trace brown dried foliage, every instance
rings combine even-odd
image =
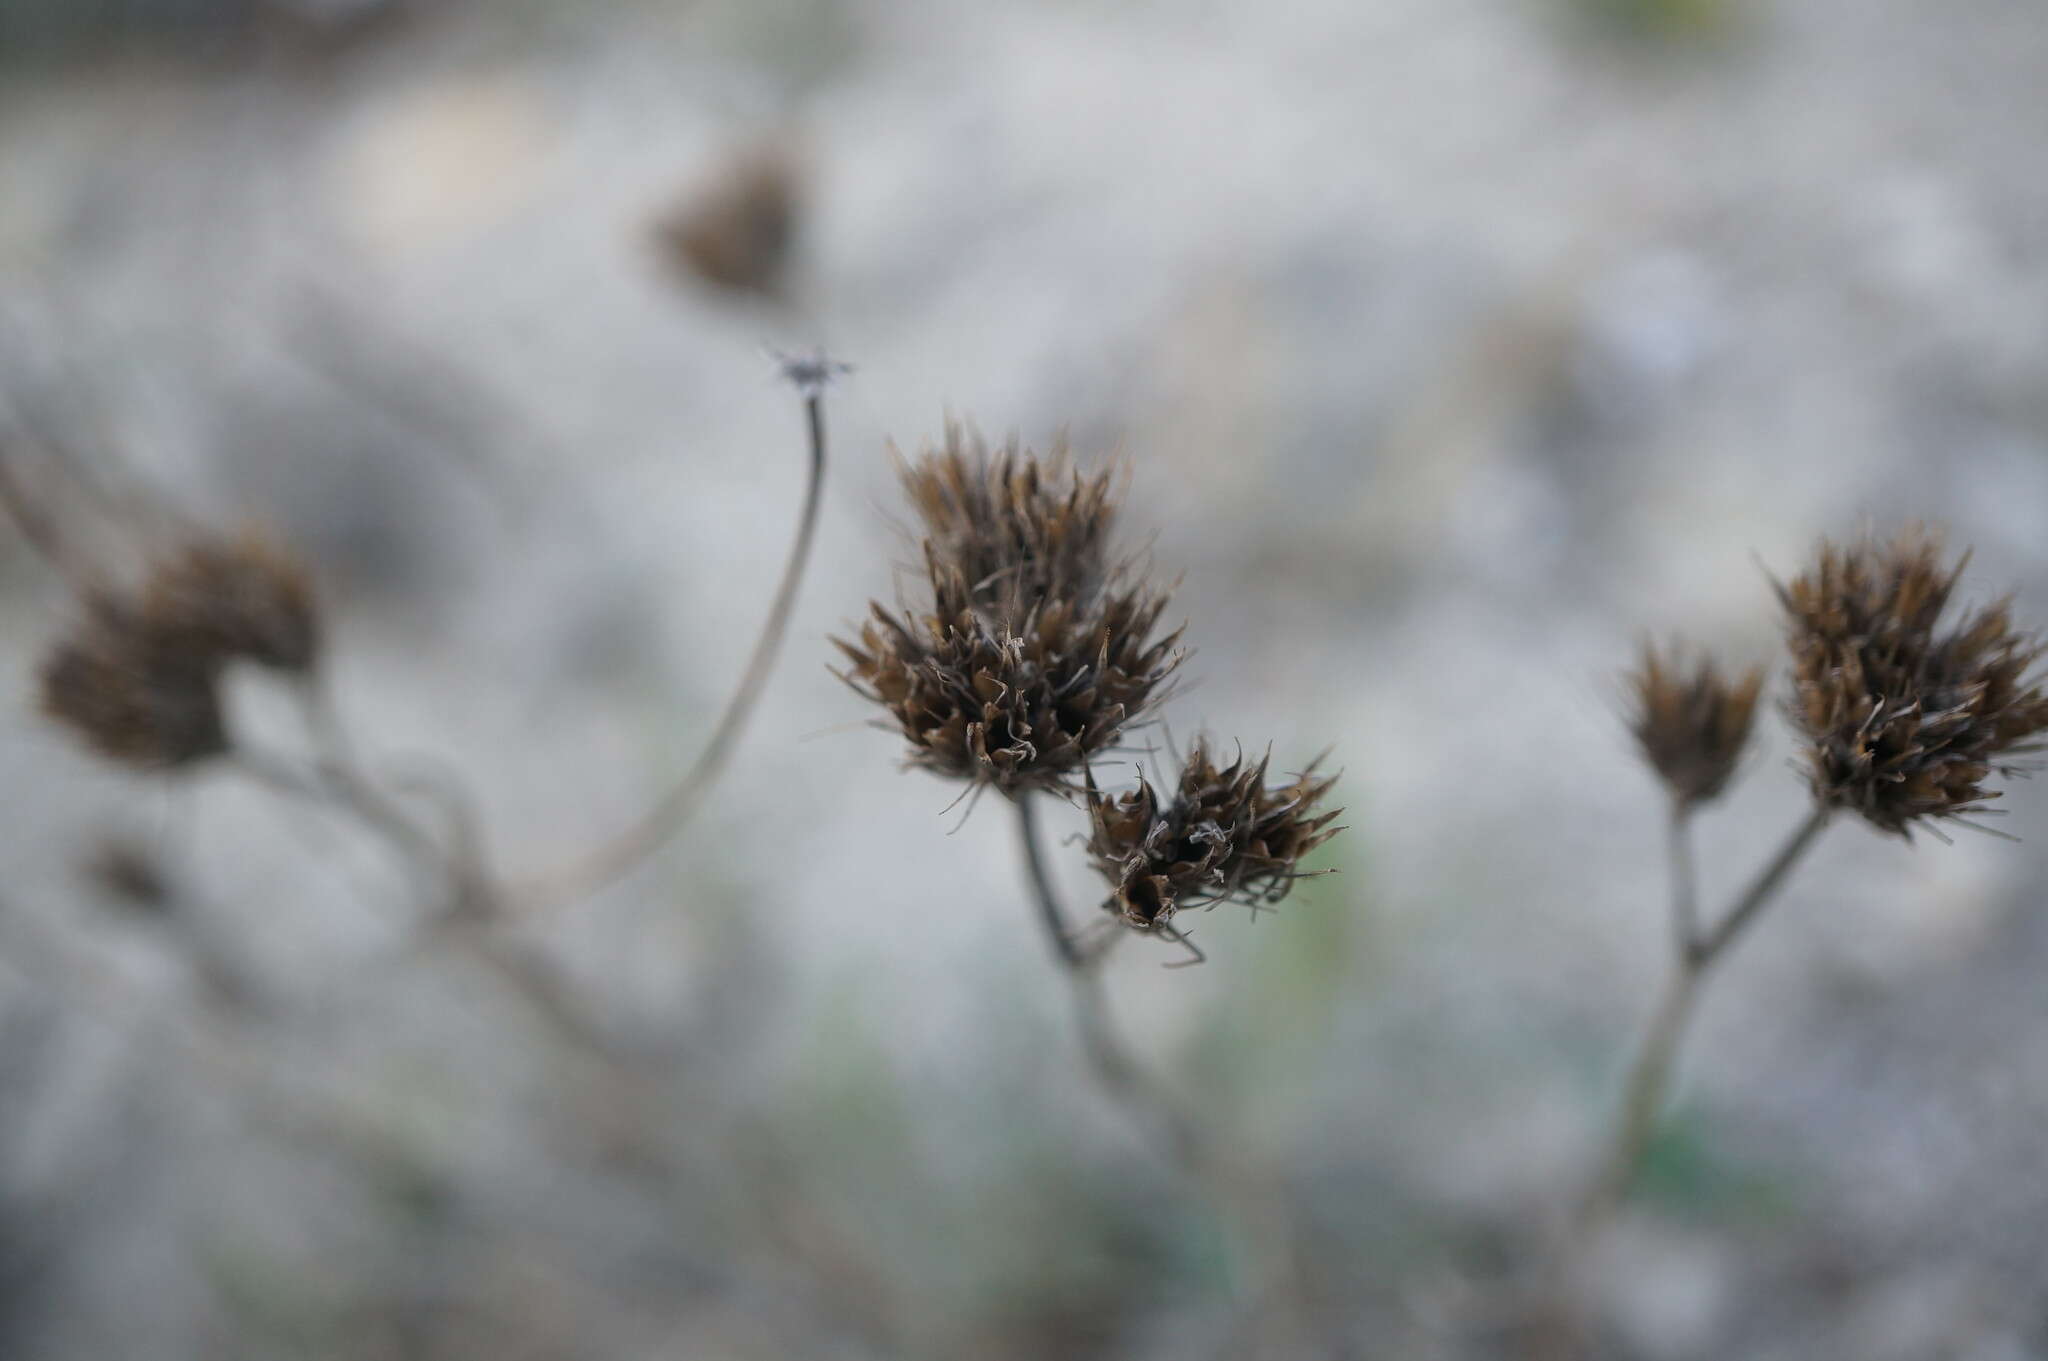
[[[1915,526],[1888,543],[1867,540],[1841,547],[1823,541],[1811,569],[1777,591],[1786,611],[1795,687],[1788,711],[1807,741],[1810,780],[1818,799],[1860,814],[1880,830],[1907,836],[1916,820],[1965,817],[2001,795],[1986,784],[1994,775],[2013,776],[2028,769],[2014,758],[2039,749],[2038,735],[2048,726],[2048,698],[2033,674],[2044,649],[2037,637],[2014,630],[2006,600],[1977,610],[1947,632],[1938,627],[1968,555],[1945,567],[1939,537]]]
[[[189,635],[160,628],[148,615],[114,596],[101,594],[90,600],[81,626],[48,655],[39,673],[42,709],[49,717],[72,730],[105,758],[143,771],[179,768],[224,752],[228,744],[217,684],[219,661],[214,653],[193,649]]]
[[[1218,767],[1204,743],[1198,741],[1183,766],[1174,799],[1164,804],[1148,780],[1129,793],[1110,798],[1089,787],[1090,856],[1113,889],[1104,906],[1132,927],[1148,930],[1167,925],[1177,911],[1235,901],[1257,909],[1283,900],[1298,877],[1301,858],[1342,830],[1332,825],[1342,810],[1315,811],[1336,778],[1316,775],[1313,767],[1278,785],[1267,786],[1268,758],[1249,765],[1241,754],[1227,767]]]
[[[927,550],[935,604],[929,614],[906,614],[874,602],[857,642],[833,639],[851,663],[843,678],[860,693],[885,707],[910,744],[909,764],[945,777],[989,784],[1004,792],[1071,788],[1089,761],[1115,744],[1126,727],[1156,703],[1180,659],[1178,632],[1154,637],[1167,598],[1138,584],[1082,602],[1067,596],[1041,596],[1026,613],[991,616],[977,609],[966,579]]]
[[[43,711],[108,759],[140,769],[175,769],[225,752],[229,744],[219,690],[220,673],[231,660],[243,660],[292,673],[308,672],[318,661],[320,630],[310,575],[297,560],[270,539],[248,532],[238,537],[195,540],[157,563],[139,585],[129,591],[103,587],[89,593],[80,625],[46,658],[39,675]]]
[[[774,296],[783,288],[800,212],[799,175],[793,154],[779,145],[749,149],[736,155],[711,183],[655,224],[655,236],[665,258],[679,271],[721,288]]]
[[[187,633],[190,647],[292,673],[309,671],[317,661],[320,641],[317,611],[311,577],[304,564],[267,535],[249,530],[238,537],[195,541],[156,567],[144,585],[142,610],[160,629]]]
[[[1631,728],[1643,755],[1676,799],[1687,806],[1707,802],[1722,793],[1738,766],[1751,735],[1764,676],[1762,667],[1753,667],[1734,676],[1724,676],[1711,657],[1702,656],[1688,669],[1676,655],[1661,656],[1653,645],[1645,644],[1639,667],[1626,677],[1636,703]]]
[[[993,455],[979,434],[949,421],[942,447],[901,468],[902,480],[936,557],[964,577],[977,601],[1022,603],[1045,597],[1084,599],[1100,588],[1117,564],[1110,560],[1110,540],[1117,510],[1117,490],[1111,470],[1088,477],[1071,468],[1064,441],[1043,457],[1021,451],[1015,439]]]

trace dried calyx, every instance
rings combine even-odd
[[[1087,766],[1163,698],[1183,657],[1177,632],[1159,631],[1169,595],[1111,553],[1110,532],[1116,510],[1109,474],[1086,478],[1068,468],[1061,453],[1046,461],[1012,447],[997,456],[953,428],[944,447],[903,468],[903,482],[924,523],[928,609],[894,609],[875,603],[856,640],[834,639],[851,664],[842,679],[885,709],[909,744],[909,765],[1010,793],[1078,789]]]
[[[2035,636],[2014,629],[2006,601],[1978,609],[1944,630],[1941,622],[1967,556],[1945,566],[1940,539],[1916,526],[1885,543],[1867,539],[1841,547],[1824,541],[1810,570],[1777,590],[1786,612],[1795,686],[1788,712],[1806,740],[1810,779],[1817,799],[1860,814],[1880,830],[1905,835],[1922,819],[1955,819],[1981,812],[2000,792],[1987,786],[1992,777],[2022,774],[2048,720],[2048,701],[2034,673],[2044,648]]]
[[[1317,811],[1337,777],[1316,775],[1314,767],[1277,784],[1267,785],[1268,758],[1248,764],[1241,754],[1226,767],[1218,767],[1205,742],[1197,742],[1184,763],[1173,797],[1167,801],[1143,778],[1136,789],[1112,798],[1089,788],[1090,856],[1112,889],[1104,906],[1133,928],[1162,929],[1178,911],[1236,901],[1256,909],[1281,902],[1299,877],[1302,858],[1342,829],[1332,825],[1342,810]]]
[[[175,769],[221,754],[230,747],[218,682],[229,661],[240,660],[291,673],[308,673],[318,661],[320,629],[310,576],[299,562],[271,540],[247,533],[239,537],[195,540],[157,562],[138,585],[130,589],[99,588],[87,594],[79,624],[47,656],[38,674],[43,711],[106,758],[141,770]]]
[[[1678,803],[1688,807],[1710,801],[1722,793],[1736,771],[1751,736],[1764,674],[1758,666],[1732,676],[1724,675],[1713,659],[1703,655],[1689,665],[1676,655],[1661,656],[1654,646],[1646,644],[1638,667],[1626,677],[1634,703],[1631,729],[1643,756]]]

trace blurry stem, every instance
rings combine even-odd
[[[1039,920],[1072,984],[1076,1019],[1090,1064],[1106,1092],[1130,1114],[1150,1143],[1163,1144],[1186,1171],[1198,1177],[1208,1164],[1206,1149],[1183,1113],[1148,1079],[1129,1054],[1108,1011],[1099,975],[1075,944],[1053,890],[1043,858],[1039,826],[1032,794],[1024,791],[1009,800],[1016,811],[1018,835]]]
[[[1671,880],[1671,909],[1675,955],[1682,957],[1694,949],[1698,939],[1697,881],[1691,834],[1692,814],[1695,806],[1689,799],[1673,797],[1667,826]]]
[[[524,887],[517,895],[523,909],[536,911],[576,901],[608,885],[658,850],[683,828],[726,765],[764,688],[785,638],[798,590],[814,542],[827,454],[821,383],[803,388],[809,444],[808,479],[797,530],[783,574],[746,669],[705,749],[672,789],[621,836],[600,847],[575,864]]]
[[[1775,896],[1796,864],[1828,822],[1829,809],[1821,804],[1800,823],[1715,929],[1702,936],[1683,935],[1676,948],[1673,968],[1641,1050],[1631,1070],[1617,1121],[1597,1177],[1582,1200],[1573,1223],[1576,1244],[1586,1243],[1619,1204],[1637,1172],[1665,1100],[1680,1045],[1705,978],[1747,926]],[[1685,829],[1682,818],[1674,816],[1674,865],[1679,864]],[[1682,882],[1689,893],[1689,854]]]

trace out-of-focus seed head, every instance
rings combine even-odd
[[[1751,735],[1764,676],[1762,667],[1753,667],[1734,676],[1725,676],[1712,658],[1702,655],[1688,667],[1676,653],[1661,656],[1653,645],[1645,644],[1638,667],[1626,677],[1634,702],[1631,729],[1643,755],[1676,800],[1685,805],[1697,805],[1719,797],[1735,772]]]
[[[1256,909],[1280,902],[1301,874],[1300,859],[1342,830],[1332,825],[1342,810],[1317,811],[1337,777],[1316,775],[1314,767],[1274,786],[1266,784],[1268,759],[1248,764],[1241,754],[1227,767],[1218,767],[1205,742],[1197,742],[1183,766],[1173,799],[1165,802],[1146,779],[1126,795],[1104,796],[1089,785],[1090,856],[1112,888],[1104,906],[1134,928],[1148,931],[1168,925],[1176,911],[1233,901]]]
[[[1810,781],[1819,800],[1860,814],[1880,830],[1906,836],[1919,820],[1967,817],[2001,795],[1987,785],[1993,776],[2025,774],[2026,764],[2013,759],[2039,749],[2038,735],[2048,726],[2048,700],[2034,672],[2044,648],[2038,638],[2013,628],[2007,601],[1979,609],[1945,632],[1939,624],[1968,555],[1946,566],[1939,536],[1914,526],[1887,543],[1868,539],[1840,547],[1823,541],[1809,570],[1777,590],[1786,612],[1795,686],[1788,713],[1806,739]]]
[[[655,224],[656,239],[666,259],[677,270],[724,289],[776,296],[784,286],[801,209],[800,172],[792,149],[779,143],[748,148],[735,154],[714,179]]]
[[[935,598],[931,613],[917,616],[874,604],[857,641],[833,640],[851,663],[843,677],[855,690],[884,707],[909,743],[908,764],[947,777],[993,786],[1006,794],[1075,788],[1089,761],[1108,749],[1161,699],[1181,658],[1178,633],[1156,634],[1167,597],[1138,583],[1081,602],[1064,595],[1043,595],[1023,614],[991,616],[975,607],[975,593],[961,572],[939,561],[936,546],[927,545],[927,562]]]
[[[185,634],[185,647],[288,672],[307,672],[317,664],[322,634],[310,570],[281,544],[260,532],[250,531],[231,538],[203,539],[189,544],[155,567],[142,587],[140,608],[150,628],[163,636]]]
[[[42,710],[107,759],[140,770],[168,770],[184,767],[226,751],[228,743],[218,688],[219,656],[195,644],[190,635],[158,629],[146,614],[114,596],[100,595],[89,601],[84,622],[44,660],[39,676]]]
[[[1087,477],[1071,466],[1064,441],[1043,457],[1021,449],[1015,438],[994,454],[980,435],[956,422],[948,422],[942,448],[927,450],[901,468],[906,493],[922,521],[934,558],[963,577],[978,608],[999,613],[1027,610],[1039,599],[1087,600],[1125,567],[1110,558],[1110,540],[1118,506],[1115,474],[1109,469]]]

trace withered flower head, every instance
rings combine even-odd
[[[188,647],[289,672],[309,671],[317,660],[320,644],[319,621],[310,573],[301,561],[268,536],[252,531],[230,538],[201,539],[156,565],[141,591],[141,610],[153,629],[164,634],[184,633]]]
[[[656,239],[666,258],[677,269],[721,288],[773,296],[781,290],[796,230],[800,206],[799,172],[792,150],[778,143],[743,149],[722,168],[714,180],[655,224]]]
[[[1711,657],[1702,656],[1688,669],[1677,655],[1662,656],[1646,642],[1638,668],[1626,677],[1635,702],[1631,728],[1643,755],[1676,800],[1688,806],[1713,800],[1722,792],[1735,771],[1749,739],[1764,676],[1762,667],[1753,667],[1733,677],[1725,677]]]
[[[190,636],[157,628],[147,615],[114,596],[100,595],[89,600],[86,617],[72,636],[60,642],[42,665],[39,676],[42,708],[52,719],[68,727],[104,757],[141,770],[180,768],[227,750],[227,739],[218,688],[218,655],[194,645]]]
[[[1116,743],[1123,729],[1158,702],[1181,658],[1178,632],[1154,636],[1167,598],[1137,582],[1086,600],[1049,592],[1018,613],[992,617],[975,608],[974,592],[961,572],[940,562],[929,544],[926,553],[935,603],[930,614],[908,614],[875,604],[857,642],[833,639],[851,664],[842,678],[858,692],[885,707],[910,744],[909,764],[951,778],[990,785],[1009,795],[1033,789],[1071,789],[1089,761]]]
[[[1886,544],[1868,539],[1842,547],[1823,541],[1811,569],[1777,591],[1787,613],[1795,689],[1787,709],[1808,743],[1809,774],[1816,796],[1826,804],[1858,812],[1880,830],[1907,835],[1916,819],[1962,818],[2000,796],[1986,785],[1992,776],[2025,773],[2013,758],[2039,749],[2038,736],[2048,725],[2048,698],[2032,673],[2044,649],[2038,639],[2013,629],[2007,601],[1980,608],[1944,632],[1939,624],[1968,555],[1945,567],[1940,537],[1922,527],[1911,527]]]
[[[1204,742],[1198,741],[1184,764],[1173,800],[1163,803],[1153,785],[1141,778],[1138,789],[1112,798],[1088,787],[1091,832],[1088,851],[1113,890],[1104,906],[1134,928],[1150,930],[1165,925],[1180,910],[1237,901],[1255,909],[1282,901],[1302,873],[1296,868],[1303,856],[1342,830],[1331,825],[1342,810],[1317,812],[1317,806],[1335,783],[1335,776],[1317,776],[1313,767],[1280,784],[1267,786],[1267,758],[1249,765],[1240,754],[1228,767],[1218,767]]]
[[[1091,477],[1072,467],[1063,441],[1044,457],[1021,449],[1014,438],[999,452],[991,453],[980,434],[948,421],[941,449],[929,449],[900,469],[906,492],[922,522],[934,557],[963,576],[978,604],[1000,608],[1007,602],[1025,606],[1042,597],[1086,598],[1127,567],[1110,559],[1110,537],[1117,511],[1115,474],[1107,469]]]

